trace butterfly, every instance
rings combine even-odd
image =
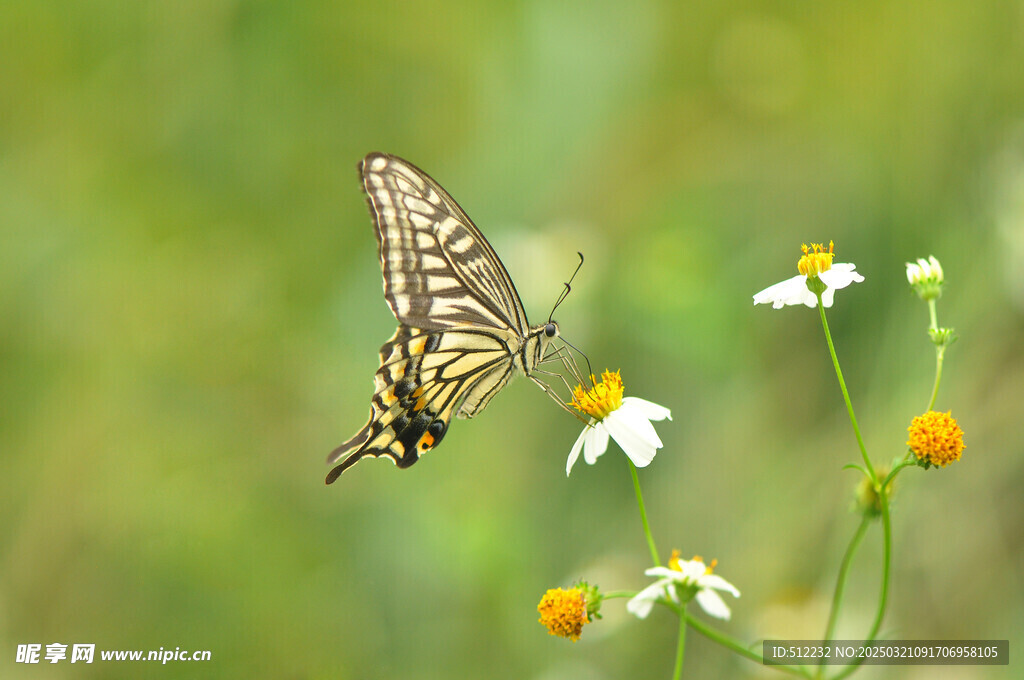
[[[551,320],[531,327],[515,286],[494,250],[463,210],[438,183],[414,165],[398,157],[381,153],[369,153],[358,167],[376,229],[385,299],[400,326],[380,350],[368,423],[329,455],[328,464],[337,464],[325,478],[328,485],[364,457],[387,457],[401,469],[412,465],[443,440],[453,416],[470,419],[480,413],[514,375],[525,374],[553,396],[548,386],[531,374],[543,359],[551,341],[560,335],[557,323]]]

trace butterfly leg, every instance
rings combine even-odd
[[[547,376],[561,380],[571,398],[574,392],[573,388],[563,374],[557,372],[544,370],[539,368],[535,368],[533,373],[540,373]]]
[[[573,355],[564,347],[558,347],[541,360],[541,364],[558,361],[580,386],[585,385],[588,381],[583,375]],[[562,378],[571,394],[574,390],[568,384],[564,377]],[[593,385],[593,374],[589,381]]]
[[[557,394],[551,387],[539,379],[532,375],[528,377],[536,384],[558,404],[561,408],[569,413],[585,424],[589,422],[579,414],[570,408]]]

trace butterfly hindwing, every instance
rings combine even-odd
[[[332,464],[347,456],[327,477],[328,484],[364,456],[389,458],[399,467],[408,467],[417,461],[422,454],[439,444],[446,432],[453,413],[461,417],[471,417],[480,411],[513,374],[514,363],[510,361],[507,341],[501,335],[472,328],[443,331],[427,331],[402,325],[380,351],[380,366],[374,378],[375,392],[372,398],[369,421],[356,435],[335,450],[327,460]]]

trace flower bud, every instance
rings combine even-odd
[[[926,260],[920,257],[916,263],[906,263],[906,273],[908,281],[917,294],[924,300],[936,299],[941,296],[944,274],[940,263],[933,255]]]

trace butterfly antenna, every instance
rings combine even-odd
[[[548,323],[551,323],[554,313],[557,308],[566,298],[571,291],[571,283],[582,266],[584,261],[584,257],[581,252],[578,251],[578,255],[580,260],[573,274],[570,278],[569,281],[564,283],[565,287],[557,299],[549,315]]]

